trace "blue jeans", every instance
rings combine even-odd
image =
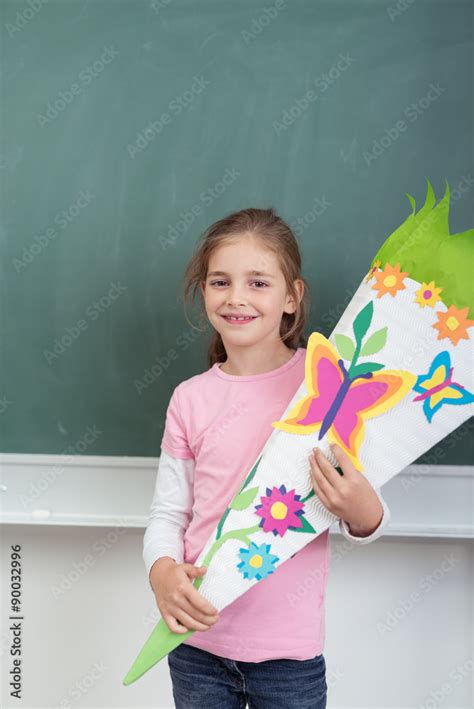
[[[321,654],[307,660],[276,659],[259,662],[234,661],[186,644],[181,644],[168,654],[168,664],[172,680],[173,694],[176,709],[244,709],[248,705],[248,709],[326,709],[327,693],[325,657]]]

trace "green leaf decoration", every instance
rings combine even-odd
[[[355,319],[353,323],[353,328],[354,334],[356,338],[357,343],[360,343],[364,337],[370,325],[372,319],[373,311],[373,302],[369,301],[365,307],[359,312]]]
[[[365,356],[377,353],[379,351],[385,346],[387,337],[387,326],[386,326],[372,334],[363,346],[360,353],[361,356]]]
[[[294,532],[312,533],[316,533],[316,531],[312,526],[306,519],[304,516],[300,517],[300,518],[303,524],[302,528],[298,528],[288,527],[288,529]]]
[[[369,372],[376,371],[382,369],[385,365],[380,363],[372,362],[366,362],[368,363],[363,363],[355,366],[349,373],[350,377],[361,376],[359,375],[365,374]]]
[[[342,358],[346,360],[351,361],[355,352],[355,345],[350,337],[346,335],[340,334],[335,334],[335,340],[337,348]]]
[[[232,510],[242,511],[243,510],[250,506],[253,501],[254,500],[259,488],[257,486],[239,494],[232,500],[229,506]]]
[[[245,488],[251,481],[255,475],[257,469],[262,457],[263,457],[263,452],[262,454],[255,464],[253,468],[245,480],[239,491],[239,493],[243,491]]]

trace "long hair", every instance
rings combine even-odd
[[[250,232],[254,237],[259,239],[264,247],[272,251],[276,256],[285,279],[288,294],[295,299],[296,307],[295,313],[283,313],[280,328],[280,338],[289,348],[306,347],[307,341],[303,333],[309,310],[309,285],[301,274],[301,258],[298,243],[290,227],[273,209],[248,208],[230,214],[212,224],[201,237],[184,273],[184,289],[183,300],[185,310],[191,292],[193,304],[197,294],[200,298],[201,314],[205,314],[204,301],[200,287],[206,280],[210,257],[215,249],[244,232]],[[228,357],[220,334],[214,330],[208,349],[208,362],[209,368],[216,362],[224,362]],[[301,279],[304,284],[304,293],[300,301],[293,284],[295,279]]]

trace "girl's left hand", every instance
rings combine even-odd
[[[349,458],[337,444],[332,444],[331,448],[344,474],[342,477],[319,448],[315,448],[309,458],[310,462],[313,489],[321,501],[328,510],[345,521],[349,525],[350,533],[356,536],[368,536],[376,530],[383,517],[383,507],[377,494],[365,476],[355,468]]]

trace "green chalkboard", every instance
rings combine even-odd
[[[4,452],[158,456],[165,411],[174,386],[207,368],[206,354],[210,325],[201,332],[190,325],[183,312],[181,285],[183,271],[199,236],[210,223],[232,211],[249,206],[273,206],[294,227],[302,249],[305,275],[311,285],[311,312],[306,335],[317,329],[328,336],[384,238],[409,214],[408,191],[423,202],[427,176],[440,197],[447,178],[452,190],[451,230],[460,232],[472,226],[472,2],[440,1],[269,0],[265,2],[218,0],[62,0],[2,1],[1,164],[3,208],[1,223],[1,314],[0,450]],[[421,461],[468,464],[472,458],[472,424],[467,424]]]

